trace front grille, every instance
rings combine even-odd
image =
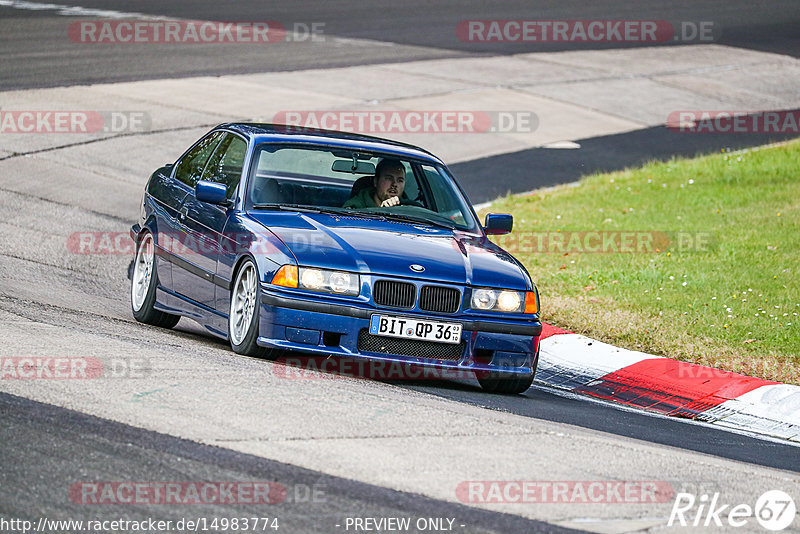
[[[438,286],[423,286],[420,292],[419,308],[426,311],[450,313],[454,313],[459,309],[461,297],[460,292],[454,288]]]
[[[377,280],[373,287],[373,299],[376,304],[390,307],[403,308],[413,308],[416,296],[416,287],[412,283],[383,280]]]
[[[463,354],[465,345],[463,341],[458,344],[448,344],[417,340],[412,340],[380,336],[370,334],[367,329],[362,329],[359,333],[357,346],[359,351],[395,355],[415,357],[437,360],[459,361]]]

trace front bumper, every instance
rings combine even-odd
[[[262,285],[259,346],[306,352],[320,356],[335,356],[370,359],[441,368],[475,371],[498,371],[515,374],[530,374],[536,357],[542,326],[538,318],[531,321],[518,321],[475,319],[458,315],[425,315],[390,309],[378,309],[365,305],[345,305],[289,296],[270,290],[269,286]],[[414,343],[380,336],[373,336],[368,333],[370,317],[375,313],[462,324],[461,344],[457,345],[418,341]]]

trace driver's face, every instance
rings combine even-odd
[[[397,168],[395,169],[384,169],[381,174],[376,180],[376,195],[379,201],[382,202],[392,197],[400,197],[404,191],[405,173],[404,169]]]

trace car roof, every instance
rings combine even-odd
[[[312,144],[343,148],[360,149],[372,152],[390,153],[394,155],[426,160],[437,163],[444,164],[440,159],[428,151],[416,146],[391,140],[355,133],[277,124],[263,123],[236,122],[218,125],[215,129],[227,129],[246,137],[252,138],[255,143],[269,142],[274,143],[289,143]]]

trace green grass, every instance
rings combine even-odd
[[[499,199],[487,211],[512,213],[515,218],[515,233],[495,240],[523,261],[539,287],[544,320],[621,346],[774,380],[800,383],[800,177],[800,141],[785,145],[740,153],[723,153],[699,158],[650,163],[641,168],[586,177],[578,183]],[[539,234],[553,232],[568,236],[577,231],[635,231],[654,238],[651,252],[592,253],[579,246],[559,252],[547,247],[530,246]],[[709,247],[680,247],[676,237],[679,232],[713,239]]]

